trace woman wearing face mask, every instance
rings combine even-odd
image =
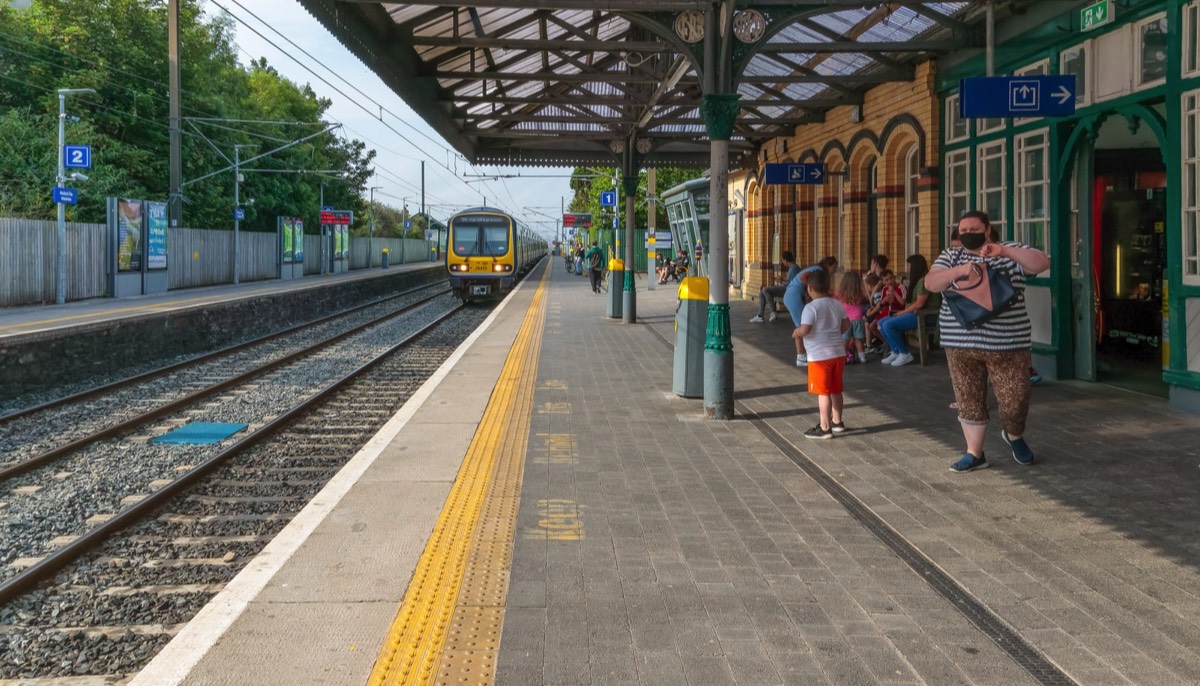
[[[989,467],[983,448],[989,419],[986,393],[990,381],[1000,409],[1002,427],[1001,436],[1010,447],[1014,458],[1021,465],[1033,465],[1035,455],[1023,437],[1030,399],[1031,327],[1023,294],[1026,276],[1035,275],[1049,268],[1049,258],[1039,250],[1016,242],[998,242],[991,239],[992,229],[986,212],[970,211],[959,219],[958,235],[962,247],[949,247],[939,255],[924,282],[928,291],[943,292],[953,284],[968,285],[974,277],[973,265],[986,261],[992,272],[1007,274],[1018,297],[1016,304],[979,327],[969,329],[958,323],[944,301],[939,314],[940,344],[945,348],[961,424],[966,442],[966,453],[949,468],[958,473]]]

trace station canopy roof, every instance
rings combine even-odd
[[[638,166],[709,166],[708,136],[700,111],[704,42],[694,40],[705,31],[703,13],[712,3],[683,0],[484,0],[465,6],[449,0],[382,2],[375,0],[299,0],[330,32],[369,67],[454,148],[475,164],[523,166],[619,165],[627,147],[637,151]],[[791,135],[798,126],[821,121],[829,108],[861,102],[865,91],[883,82],[912,80],[916,63],[943,53],[984,46],[984,2],[889,2],[759,0],[734,3],[731,72],[741,107],[730,143],[730,164],[747,163],[766,140]],[[1005,12],[1018,10],[1029,1],[1004,3]]]

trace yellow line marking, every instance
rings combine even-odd
[[[473,682],[493,683],[499,631],[505,601],[513,540],[511,533],[497,534],[506,518],[511,529],[519,501],[521,469],[524,462],[541,339],[539,334],[545,319],[545,292],[551,270],[545,270],[484,414],[429,539],[368,682],[369,686],[386,686],[433,683],[445,661],[460,664],[487,653],[470,675]],[[448,636],[461,636],[457,628],[464,621],[463,614],[474,616],[489,609],[493,614],[492,623],[497,648],[486,651],[463,650],[458,640],[447,647]],[[481,515],[486,503],[489,511],[500,510],[481,525]]]

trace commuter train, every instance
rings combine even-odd
[[[516,219],[498,208],[479,207],[462,211],[451,217],[449,222],[446,263],[452,288],[456,296],[465,302],[477,300],[503,297],[547,252],[547,241]]]

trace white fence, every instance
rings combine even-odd
[[[54,302],[57,246],[55,221],[0,218],[0,307]],[[229,229],[184,229],[168,229],[168,286],[171,290],[200,286],[232,283],[233,272],[232,257],[233,235]],[[105,296],[107,288],[108,247],[105,239],[106,225],[67,222],[65,253],[67,300],[78,300]],[[433,256],[431,242],[409,239],[351,237],[350,242],[350,269],[366,268],[370,241],[371,267],[381,266],[382,249],[388,248],[390,264],[430,261]],[[239,280],[247,282],[277,278],[279,270],[277,234],[241,231],[238,237]],[[321,273],[321,237],[307,234],[304,238],[305,275]]]

